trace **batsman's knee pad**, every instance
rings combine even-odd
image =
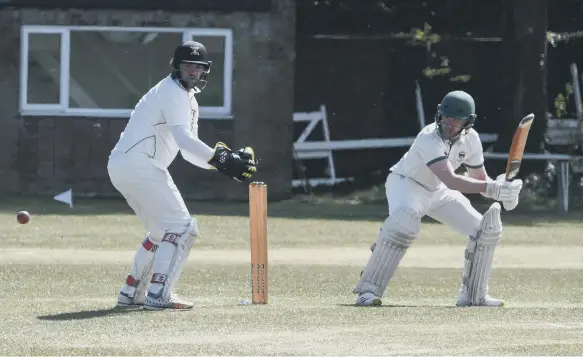
[[[163,284],[162,297],[167,300],[169,299],[173,288],[179,278],[186,263],[195,239],[199,236],[198,226],[195,219],[191,219],[190,224],[181,233],[168,232],[163,236],[162,241],[158,249],[154,262],[154,272],[151,282]]]
[[[495,249],[499,242],[502,234],[501,207],[499,203],[493,203],[483,216],[478,230],[475,236],[470,236],[465,252],[465,260],[462,281],[463,289],[467,289],[471,304],[478,304],[480,299],[484,297],[488,291],[488,283],[491,273]]]
[[[414,210],[407,208],[400,208],[391,212],[380,231],[378,241],[372,246],[373,252],[362,274],[359,282],[353,291],[359,294],[369,292],[381,297],[391,278],[410,245],[419,234],[421,220],[421,216]]]

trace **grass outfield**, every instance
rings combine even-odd
[[[503,309],[455,308],[466,239],[446,226],[425,220],[420,237],[409,250],[384,297],[384,308],[354,308],[355,297],[351,292],[370,253],[367,248],[375,240],[386,210],[385,205],[315,204],[293,201],[269,204],[270,305],[263,306],[238,306],[240,299],[249,299],[249,230],[246,203],[188,203],[200,226],[203,235],[193,250],[176,292],[196,302],[194,310],[181,312],[146,312],[139,309],[119,310],[114,308],[119,289],[131,264],[132,257],[145,233],[140,223],[122,200],[78,200],[74,209],[48,200],[7,200],[0,205],[0,276],[5,286],[0,292],[4,308],[0,310],[0,355],[420,355],[582,355],[582,214],[560,217],[553,214],[503,212],[504,236],[496,252],[491,293],[507,301]],[[34,217],[28,225],[18,225],[14,212],[27,208]]]

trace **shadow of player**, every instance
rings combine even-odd
[[[373,309],[382,308],[444,308],[448,309],[452,308],[459,309],[463,309],[463,307],[458,307],[454,305],[435,305],[427,304],[429,305],[421,304],[385,304],[378,306],[359,306],[355,304],[338,304],[338,306],[348,307],[365,308],[375,308]]]
[[[122,308],[118,307],[113,307],[113,308],[90,310],[71,312],[62,313],[47,315],[37,316],[37,319],[42,320],[56,321],[79,320],[103,317],[119,314],[133,313],[144,310],[140,307],[132,307],[130,308],[126,307]]]

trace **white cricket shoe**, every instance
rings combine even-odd
[[[152,311],[169,309],[176,310],[187,310],[193,308],[193,303],[180,298],[175,294],[171,294],[169,301],[164,301],[161,294],[156,295],[151,293],[147,293],[143,308],[143,309]]]
[[[145,294],[136,294],[138,295],[133,297],[126,293],[122,291],[121,290],[118,298],[117,307],[136,307],[144,305],[145,298]]]
[[[462,307],[471,306],[495,307],[503,307],[504,303],[502,300],[491,297],[488,295],[486,295],[480,299],[478,304],[472,304],[469,294],[463,290],[459,292],[458,300],[456,306]]]
[[[380,306],[383,304],[382,303],[381,299],[372,293],[368,292],[364,293],[361,293],[357,298],[355,305],[358,306]]]

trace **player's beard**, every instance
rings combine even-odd
[[[193,89],[200,91],[205,87],[207,82],[205,80],[201,80],[198,78],[194,76],[190,77],[183,77],[182,81],[184,86],[185,84],[188,88],[188,90]]]
[[[195,88],[197,83],[197,79],[194,77],[188,77],[184,76],[180,79],[182,79],[183,85],[187,87],[186,89],[189,90]]]

